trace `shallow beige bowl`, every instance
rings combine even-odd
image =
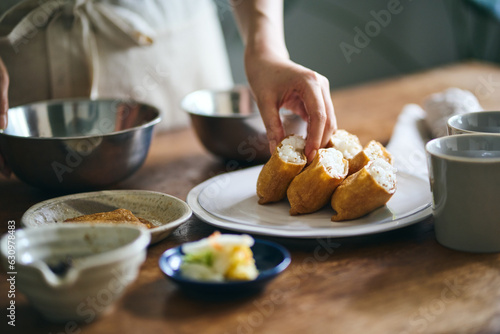
[[[165,238],[172,233],[174,229],[189,219],[192,214],[190,207],[183,201],[173,196],[158,192],[142,190],[110,190],[75,194],[56,198],[41,202],[28,209],[21,218],[21,224],[25,227],[40,227],[48,224],[61,223],[66,219],[78,216],[114,210],[120,208],[129,210],[137,216],[148,220],[157,226],[149,230],[151,234],[151,245]]]

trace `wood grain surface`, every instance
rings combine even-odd
[[[210,300],[183,294],[170,281],[166,280],[157,265],[161,252],[185,242],[208,236],[215,228],[193,217],[165,240],[149,248],[147,259],[141,269],[139,276],[109,313],[89,324],[53,324],[43,320],[19,291],[16,296],[16,328],[8,326],[5,314],[8,303],[6,273],[2,271],[0,278],[1,333],[90,333],[94,334],[129,333],[379,333],[500,333],[500,254],[473,254],[454,251],[440,246],[435,239],[431,218],[408,227],[379,234],[348,238],[307,240],[263,237],[283,244],[292,253],[292,262],[289,268],[260,294],[220,300]],[[450,65],[423,72],[333,91],[333,99],[340,127],[357,134],[364,144],[373,138],[387,144],[399,113],[406,103],[421,103],[428,95],[452,87],[468,89],[477,95],[485,109],[500,109],[500,68],[491,64],[469,62]],[[144,166],[134,175],[111,189],[144,189],[164,192],[185,200],[190,189],[210,177],[228,170],[229,166],[205,151],[190,128],[156,135]],[[0,232],[6,233],[8,220],[14,220],[18,226],[22,214],[34,203],[60,195],[35,189],[13,178],[9,180],[2,178],[0,182]]]

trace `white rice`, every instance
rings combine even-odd
[[[389,193],[391,194],[395,192],[396,188],[396,169],[388,162],[381,158],[377,158],[369,163],[365,167],[368,172],[375,180],[375,181]]]
[[[384,153],[379,143],[375,141],[370,141],[366,148],[365,147],[364,152],[366,155],[370,160],[374,160],[377,158],[382,158],[384,157]]]
[[[328,174],[333,178],[345,177],[347,170],[346,165],[343,159],[343,156],[341,152],[334,148],[329,148],[327,149],[321,149],[317,152],[320,156],[319,161],[325,168]]]
[[[345,159],[351,159],[358,153],[363,149],[358,137],[344,130],[340,129],[335,132],[331,137],[331,142],[333,147],[340,151],[343,155]]]
[[[302,155],[305,145],[305,141],[302,136],[296,135],[292,135],[282,140],[281,144],[278,148],[278,152],[279,156],[283,161],[291,163],[303,163],[304,159]]]

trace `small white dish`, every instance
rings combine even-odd
[[[110,190],[108,191],[101,191],[82,193],[59,197],[41,202],[28,209],[21,218],[21,226],[26,227],[38,227],[56,223],[61,223],[66,219],[94,213],[111,211],[120,208],[129,210],[136,216],[149,220],[155,227],[149,230],[151,234],[151,245],[165,238],[172,233],[174,229],[189,219],[192,214],[190,207],[183,201],[173,196],[158,192],[142,190]]]
[[[51,224],[39,229],[28,228],[15,231],[15,243],[11,243],[10,234],[4,235],[0,242],[2,261],[7,273],[15,272],[16,286],[28,299],[33,307],[48,319],[55,322],[73,321],[89,323],[102,314],[118,299],[129,284],[134,281],[146,256],[146,248],[150,240],[150,235],[146,229],[128,225]]]

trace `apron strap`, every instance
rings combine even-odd
[[[23,11],[28,13],[20,19],[6,36],[0,36],[0,41],[7,41],[13,48],[16,53],[36,35],[39,29],[46,29],[46,40],[51,79],[52,95],[56,97],[71,97],[72,77],[71,73],[82,69],[75,68],[76,64],[86,63],[88,69],[87,74],[89,82],[89,96],[96,99],[98,91],[99,66],[96,33],[104,37],[112,43],[116,43],[124,47],[144,46],[151,45],[154,41],[154,31],[144,19],[128,9],[113,5],[92,0],[50,0],[43,2],[36,0],[24,0],[10,9],[0,17],[0,24]]]

